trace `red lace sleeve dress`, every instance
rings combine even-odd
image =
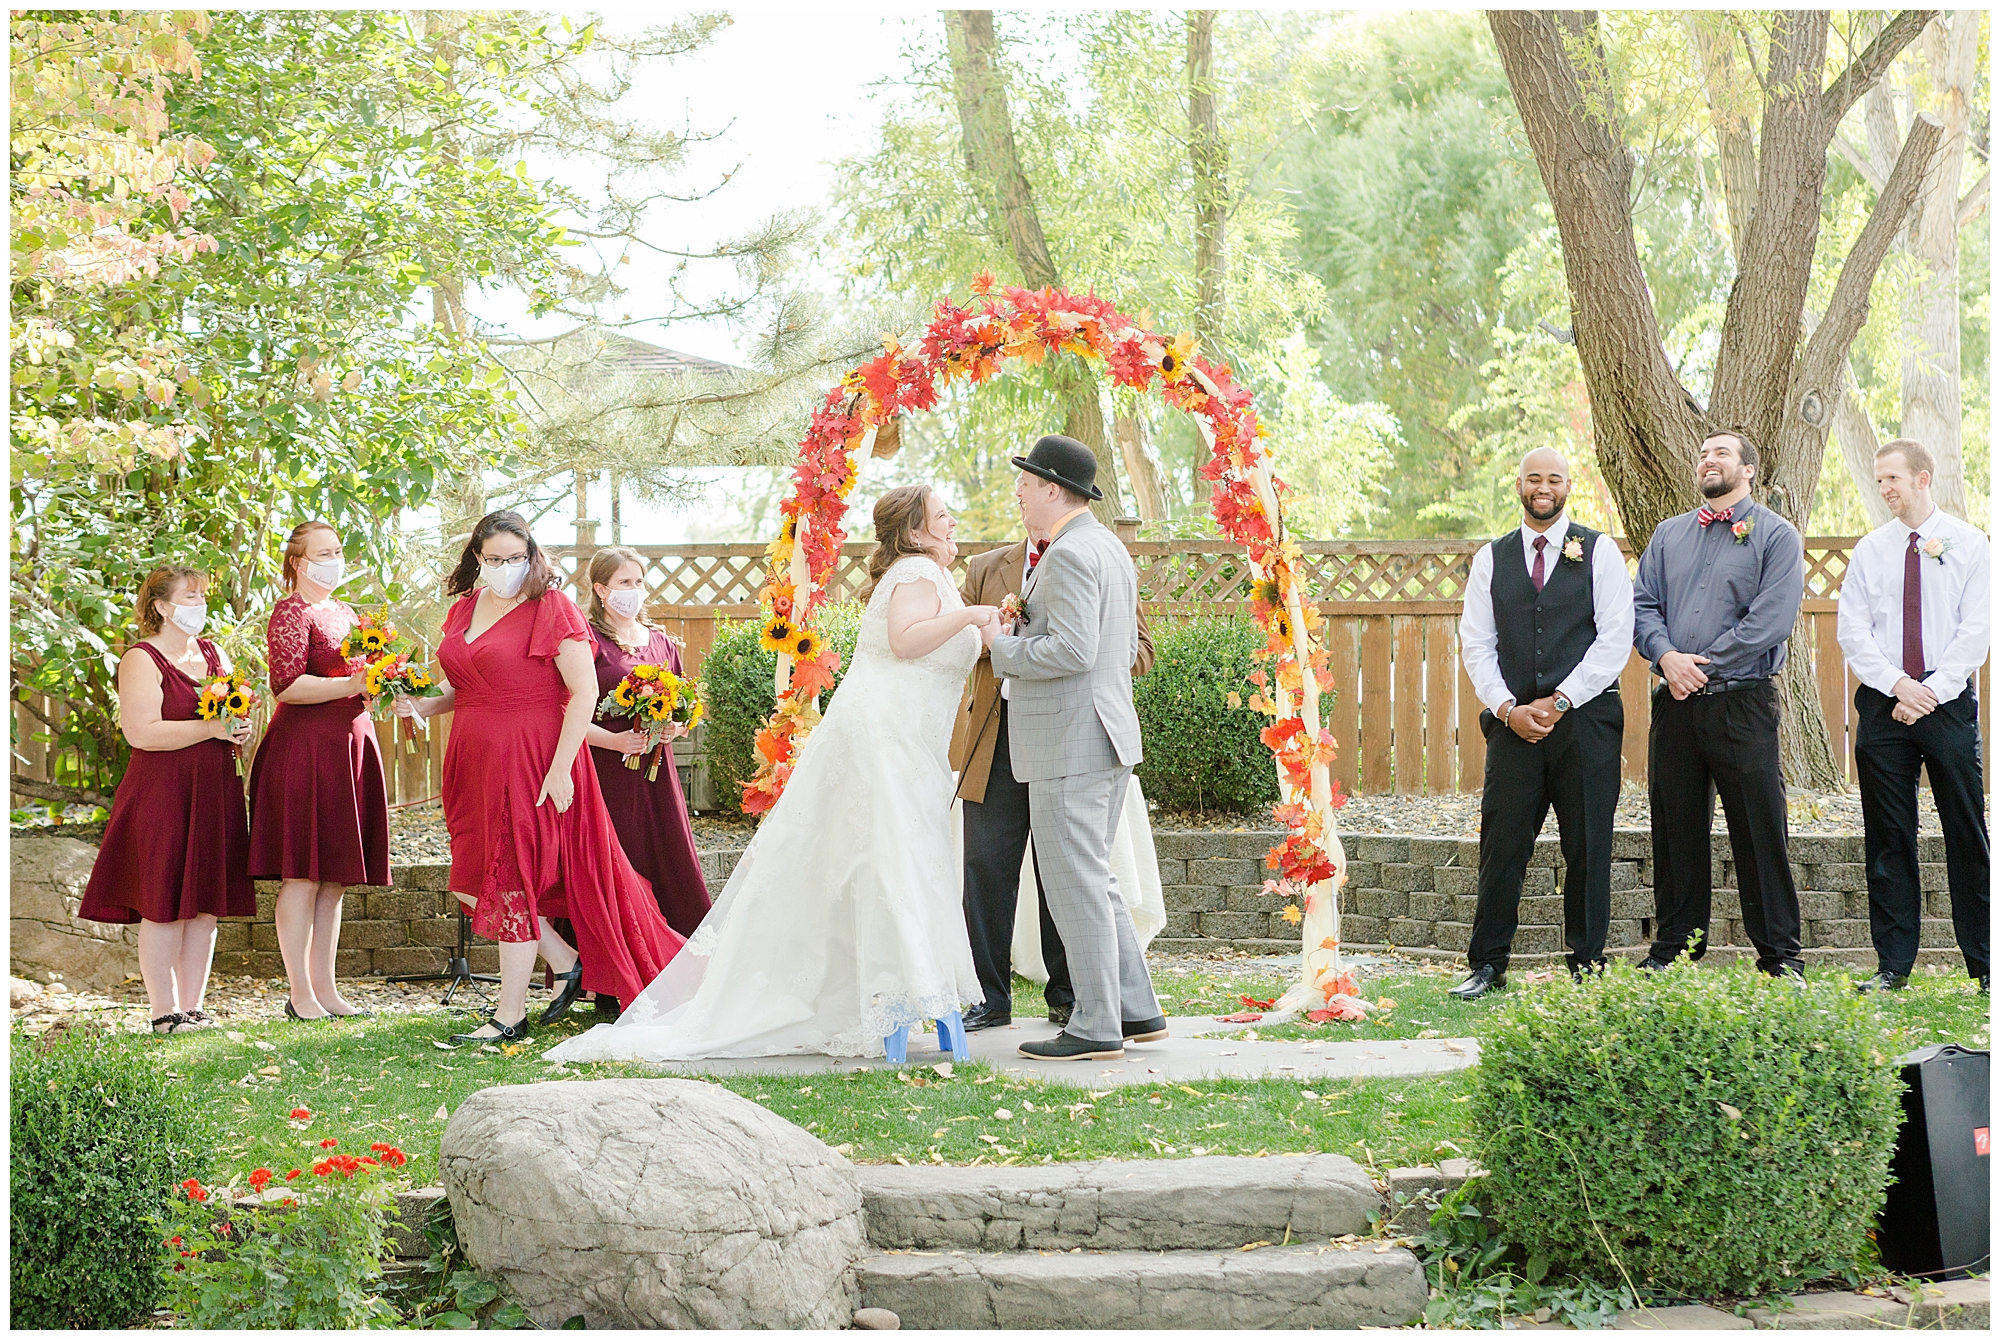
[[[110,818],[78,912],[81,918],[111,924],[169,923],[207,914],[222,917],[250,917],[257,913],[255,891],[249,868],[242,779],[237,775],[234,745],[212,738],[174,751],[135,750],[114,795]],[[161,672],[163,720],[195,720],[199,695],[198,685],[148,642],[139,643]],[[221,659],[212,642],[199,640],[209,675],[221,674]]]
[[[622,754],[594,747],[589,750],[613,826],[631,863],[651,884],[660,909],[675,932],[691,937],[711,907],[693,836],[688,811],[670,753],[649,782],[650,756],[637,770],[628,768]],[[663,632],[651,628],[649,645],[635,653],[626,650],[617,640],[593,625],[599,701],[614,688],[635,664],[664,665],[677,676],[683,672],[678,650]],[[611,732],[631,729],[630,717],[599,717],[596,724]]]
[[[569,691],[554,661],[561,642],[574,639],[591,646],[591,629],[569,596],[553,589],[538,599],[522,602],[468,643],[466,636],[477,593],[460,598],[447,614],[438,652],[439,663],[455,693],[454,718],[442,778],[443,803],[452,852],[449,888],[476,897],[473,928],[489,940],[518,943],[538,938],[538,917],[568,917],[575,930],[585,989],[629,1001],[678,953],[684,939],[665,922],[648,886],[618,845],[587,750],[580,748],[571,768],[573,801],[566,813],[536,801],[560,737]]]
[[[251,774],[251,875],[261,879],[304,879],[348,885],[387,886],[390,880],[388,811],[382,759],[365,698],[359,694],[314,704],[277,703],[267,732],[257,751]],[[302,675],[342,679],[354,669],[341,655],[338,646],[356,621],[352,607],[333,600],[315,608],[295,593],[277,603],[267,628],[271,693],[274,699]]]

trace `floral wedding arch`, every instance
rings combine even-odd
[[[1284,900],[1282,916],[1301,927],[1303,980],[1276,1005],[1277,1015],[1306,1011],[1319,1018],[1356,1018],[1368,1008],[1340,966],[1338,892],[1347,862],[1332,816],[1345,800],[1328,772],[1336,742],[1322,724],[1320,696],[1334,690],[1325,646],[1315,637],[1324,620],[1301,586],[1300,551],[1284,530],[1283,498],[1288,488],[1272,469],[1249,391],[1234,382],[1230,368],[1202,359],[1192,335],[1165,338],[1093,294],[996,286],[984,271],[973,279],[967,305],[941,300],[914,350],[888,337],[881,354],[855,368],[830,390],[804,435],[779,535],[768,549],[762,645],[777,654],[776,707],[755,737],[759,769],[742,787],[744,811],[761,815],[777,801],[841,660],[814,625],[846,537],[841,525],[860,464],[900,413],[934,409],[941,387],[961,377],[978,386],[1013,358],[1035,363],[1066,352],[1103,365],[1115,383],[1141,391],[1157,390],[1164,402],[1191,415],[1213,455],[1200,471],[1213,485],[1211,511],[1222,533],[1248,550],[1254,614],[1266,635],[1248,704],[1273,719],[1260,736],[1272,751],[1282,794],[1273,811],[1288,833],[1266,856],[1277,877],[1264,887]]]

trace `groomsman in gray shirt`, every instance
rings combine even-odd
[[[1779,702],[1775,681],[1804,596],[1802,539],[1787,521],[1750,498],[1759,453],[1740,430],[1712,433],[1703,443],[1694,478],[1705,504],[1656,527],[1640,562],[1634,591],[1635,646],[1663,680],[1653,695],[1649,749],[1649,776],[1657,922],[1654,943],[1641,969],[1664,969],[1699,931],[1690,957],[1700,959],[1708,945],[1712,899],[1710,835],[1715,797],[1721,797],[1736,869],[1744,924],[1763,973],[1803,978],[1799,902],[1787,855],[1787,807],[1779,750]]]

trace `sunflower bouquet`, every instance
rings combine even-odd
[[[341,642],[339,650],[342,657],[350,662],[358,660],[372,662],[381,657],[395,653],[404,642],[400,632],[386,616],[363,613]]]
[[[633,666],[599,704],[598,715],[630,717],[633,729],[645,736],[646,749],[626,757],[624,766],[636,772],[647,755],[652,756],[646,780],[655,780],[667,747],[667,732],[676,725],[692,730],[706,714],[697,679],[677,675],[663,665],[641,664]]]
[[[376,703],[393,705],[395,699],[403,697],[422,698],[440,696],[443,691],[428,670],[404,652],[387,652],[365,663],[365,694]],[[427,724],[422,717],[412,718],[416,729],[427,729]]]
[[[200,685],[196,714],[201,720],[248,718],[257,706],[259,698],[241,671],[233,671],[210,678]],[[244,775],[244,767],[241,746],[231,745],[235,755],[238,776]]]

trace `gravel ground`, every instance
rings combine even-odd
[[[108,993],[69,990],[61,982],[28,996],[17,978],[10,989],[11,1013],[16,1024],[28,1035],[39,1035],[53,1027],[98,1024],[120,1031],[145,1033],[150,1021],[143,988],[135,979]],[[282,979],[261,980],[247,976],[212,976],[203,1007],[227,1029],[249,1022],[266,1022],[282,1018],[287,991]],[[380,1014],[425,1013],[438,1010],[438,986],[429,983],[391,984],[365,978],[342,978],[340,991],[352,1005]]]

